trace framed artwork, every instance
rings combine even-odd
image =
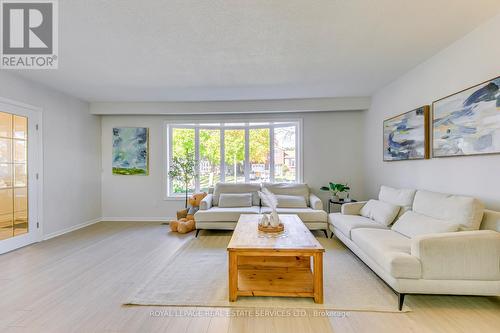
[[[112,173],[115,175],[148,175],[149,171],[148,159],[149,149],[149,132],[148,128],[138,127],[122,127],[118,128],[113,128],[112,165]]]
[[[467,156],[474,155],[500,153],[500,76],[433,102],[433,157]]]
[[[429,104],[416,109],[385,120],[383,124],[383,161],[390,161],[413,160],[422,159],[428,159],[430,150],[429,145],[429,129],[430,109]]]

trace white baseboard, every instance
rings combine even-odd
[[[100,218],[98,218],[88,221],[69,227],[49,234],[44,235],[42,239],[47,240],[67,233],[86,227],[99,222],[103,220]]]
[[[112,222],[169,222],[170,220],[174,220],[177,218],[173,217],[103,217],[102,216],[101,221]]]

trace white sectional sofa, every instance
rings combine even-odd
[[[329,214],[329,222],[331,231],[399,295],[399,309],[402,309],[405,294],[438,294],[500,296],[500,213],[488,210],[476,199],[469,197],[444,194],[420,190],[398,189],[382,186],[379,195],[379,200],[344,204],[340,213]]]
[[[247,183],[243,184],[225,183],[218,183],[214,188],[212,193],[208,194],[201,202],[199,211],[195,215],[196,226],[198,235],[199,231],[205,229],[218,229],[233,230],[241,214],[253,214],[270,213],[269,207],[261,206],[260,199],[258,193],[262,188],[266,188],[276,195],[278,199],[278,213],[287,214],[297,214],[310,230],[323,230],[327,235],[328,227],[328,219],[327,214],[323,209],[323,205],[320,199],[315,195],[311,193],[309,187],[305,184],[276,183],[272,184],[268,183],[258,184]]]

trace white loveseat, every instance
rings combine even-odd
[[[258,193],[262,188],[266,188],[278,197],[278,205],[277,212],[283,214],[297,214],[310,230],[323,230],[327,235],[328,225],[328,219],[327,214],[323,209],[323,205],[320,199],[315,195],[310,192],[309,187],[305,184],[278,183],[272,184],[268,183],[258,184],[246,183],[242,184],[226,183],[217,183],[212,193],[208,194],[202,201],[199,209],[195,216],[197,236],[200,230],[207,229],[216,229],[233,230],[235,227],[241,214],[262,214],[271,212],[269,207],[261,206],[260,199]]]
[[[374,201],[344,204],[340,213],[329,214],[330,230],[399,295],[399,309],[402,309],[405,294],[438,294],[500,296],[500,213],[488,210],[476,199],[469,197],[444,194],[420,190],[398,189],[383,186],[380,191],[378,201]]]

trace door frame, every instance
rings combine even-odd
[[[28,169],[35,170],[35,175],[28,174],[28,194],[32,185],[35,187],[36,199],[34,202],[35,208],[35,217],[36,221],[28,221],[28,225],[32,230],[25,234],[3,240],[0,246],[0,254],[12,251],[36,242],[43,240],[43,150],[42,119],[43,109],[35,106],[5,98],[0,96],[0,111],[16,114],[20,112],[29,114],[29,119],[28,124],[33,121],[38,128],[33,132],[28,135],[35,135],[35,139],[28,147],[28,157],[31,144],[35,144],[34,150],[34,154],[28,162]]]

